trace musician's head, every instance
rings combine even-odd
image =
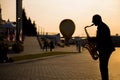
[[[93,16],[92,21],[95,25],[97,25],[102,22],[102,19],[100,15],[97,14]]]

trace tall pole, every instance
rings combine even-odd
[[[2,21],[2,14],[1,3],[0,6],[0,24],[4,23]]]
[[[22,42],[22,0],[16,0],[16,24],[17,22],[16,27],[16,41],[20,42],[21,40]]]

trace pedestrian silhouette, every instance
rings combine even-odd
[[[47,52],[48,43],[46,39],[44,41],[43,50],[43,52],[45,48],[46,52]]]
[[[81,52],[81,47],[80,40],[78,41],[76,41],[76,49],[80,54]]]
[[[51,52],[54,47],[54,43],[51,39],[50,43],[49,47],[50,45],[50,50]]]
[[[115,49],[115,48],[111,39],[110,33],[110,29],[109,28],[102,20],[101,16],[97,14],[93,16],[92,21],[95,26],[97,26],[96,41],[96,46],[97,50],[99,53],[99,64],[101,75],[102,80],[109,80],[109,77],[108,64],[110,56]]]

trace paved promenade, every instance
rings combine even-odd
[[[98,60],[96,61],[92,60],[87,50],[85,49],[83,49],[82,53],[76,53],[75,46],[70,46],[72,47],[59,48],[55,48],[57,49],[53,51],[60,51],[58,50],[64,51],[68,51],[66,50],[73,51],[73,54],[62,55],[50,57],[42,58],[34,60],[18,62],[4,64],[0,64],[0,80],[101,80],[99,69],[99,64]],[[120,54],[117,53],[120,52],[120,49],[117,49],[111,57],[109,65],[110,80],[120,80]]]

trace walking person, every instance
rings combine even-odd
[[[50,44],[50,50],[51,52],[54,47],[54,43],[51,39]]]
[[[81,52],[81,47],[80,40],[79,40],[77,41],[76,42],[76,49],[80,54]]]
[[[43,48],[43,52],[45,48],[46,52],[47,52],[48,43],[46,39],[45,38],[43,45],[44,43]]]
[[[110,29],[109,28],[102,20],[101,16],[97,14],[93,16],[92,21],[95,26],[97,26],[96,39],[96,44],[97,50],[99,53],[99,64],[101,75],[102,80],[109,80],[109,77],[108,64],[110,56],[115,49],[115,48],[111,39],[110,33]]]

